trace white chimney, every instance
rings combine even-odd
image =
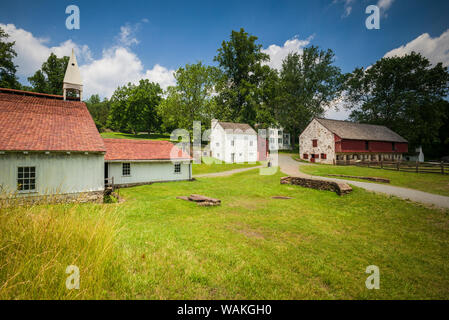
[[[80,73],[75,55],[72,48],[72,53],[68,64],[63,82],[63,92],[64,100],[66,100],[67,94],[67,89],[73,89],[78,91],[80,102],[82,99],[82,94],[83,88],[82,81]]]

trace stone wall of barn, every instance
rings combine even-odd
[[[64,153],[51,152],[47,154],[43,152],[29,152],[27,155],[22,152],[5,152],[0,154],[0,196],[4,197],[14,192],[18,196],[33,196],[57,194],[69,194],[88,193],[100,191],[104,190],[104,154]],[[19,167],[35,167],[35,190],[21,191],[17,191]]]
[[[299,146],[300,158],[306,161],[311,162],[314,157],[314,162],[318,163],[333,164],[335,157],[335,145],[334,134],[327,129],[314,119],[301,134],[299,138]],[[313,145],[313,140],[317,140],[317,145],[315,148]]]

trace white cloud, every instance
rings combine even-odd
[[[130,45],[137,44],[138,40],[134,36],[134,29],[128,26],[122,27],[118,36],[119,45],[103,50],[100,59],[93,59],[89,46],[76,44],[70,39],[63,42],[57,46],[51,47],[47,45],[50,40],[35,37],[32,33],[11,24],[6,25],[0,24],[1,28],[5,30],[10,36],[9,40],[16,42],[14,48],[17,53],[17,57],[14,61],[18,68],[18,74],[23,81],[41,68],[42,62],[46,61],[52,51],[59,57],[70,55],[72,48],[74,48],[77,56],[84,87],[83,97],[87,98],[92,94],[98,93],[102,97],[110,97],[116,88],[129,82],[136,83],[141,79],[147,79],[160,84],[163,89],[175,84],[174,70],[170,70],[158,64],[154,65],[152,69],[145,69],[139,57],[129,49]]]
[[[449,29],[448,29],[438,37],[432,38],[427,32],[421,35],[407,44],[395,49],[391,50],[390,52],[386,53],[384,57],[403,56],[412,52],[413,51],[420,53],[428,59],[433,64],[440,62],[442,62],[444,66],[449,66]]]
[[[270,61],[266,64],[275,69],[280,70],[282,66],[282,62],[289,53],[294,52],[301,54],[303,52],[303,48],[307,46],[310,42],[313,37],[312,36],[305,40],[301,40],[296,37],[286,41],[283,46],[279,46],[274,44],[265,49],[260,50],[270,56]]]
[[[130,46],[134,44],[138,44],[139,42],[135,36],[135,32],[137,31],[138,25],[137,23],[137,25],[133,27],[129,25],[127,25],[120,27],[120,33],[118,37],[118,42],[122,45],[126,46]]]
[[[377,5],[381,11],[385,12],[390,8],[394,1],[395,0],[379,0],[377,4]]]
[[[116,47],[104,51],[101,59],[95,60],[88,64],[80,66],[81,74],[83,78],[85,91],[84,96],[88,97],[92,94],[98,93],[103,97],[110,97],[118,86],[124,85],[130,82],[135,84],[141,79],[149,79],[150,81],[159,83],[164,90],[170,85],[175,85],[175,80],[173,74],[175,70],[170,70],[157,64],[151,69],[145,70],[141,61],[136,55],[127,48],[121,47]]]
[[[356,0],[333,0],[332,4],[338,4],[343,3],[344,13],[343,11],[342,18],[345,18],[349,16],[353,11],[353,7],[355,3]],[[387,16],[386,12],[389,10],[392,5],[394,1],[395,0],[378,0],[377,5],[379,8],[383,16]],[[365,10],[364,8],[363,11]]]
[[[343,15],[342,13],[342,18],[344,18],[348,17],[351,13],[353,8],[353,3],[356,1],[354,0],[333,0],[332,4],[334,4],[343,3],[344,11]]]
[[[41,68],[42,63],[46,61],[51,52],[60,57],[66,55],[70,55],[72,48],[74,48],[78,59],[81,62],[86,62],[91,61],[91,53],[87,45],[81,46],[76,44],[70,39],[63,42],[57,46],[50,47],[46,45],[48,39],[34,37],[31,33],[23,29],[18,28],[13,24],[0,24],[0,26],[10,37],[7,41],[15,41],[14,49],[17,53],[17,57],[14,61],[18,68],[17,73],[19,77],[24,78],[31,76],[36,71]]]

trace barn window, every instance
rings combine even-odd
[[[322,153],[321,155],[321,159],[327,159],[327,154]]]
[[[181,173],[181,164],[179,163],[175,163],[174,166],[174,173]]]
[[[367,141],[365,141],[365,150],[369,150],[369,142]]]
[[[308,154],[303,154],[303,159],[308,159]]]
[[[18,178],[17,176],[18,189],[19,191],[23,191],[32,192],[36,190],[36,167],[32,166],[34,167],[18,167]]]
[[[317,139],[313,139],[312,141],[313,147],[317,147]]]
[[[131,174],[131,172],[130,163],[122,163],[122,175],[125,176],[130,176]]]
[[[396,143],[393,142],[392,145],[392,150],[395,151],[396,151]]]

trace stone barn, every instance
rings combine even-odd
[[[394,161],[398,161],[402,160],[402,155],[408,152],[408,142],[402,137],[385,126],[356,123],[348,121],[315,118],[300,135],[299,140],[300,145],[299,150],[301,159],[306,161],[320,163],[331,164],[335,164],[339,161],[353,162],[358,161],[378,161],[383,160]]]

